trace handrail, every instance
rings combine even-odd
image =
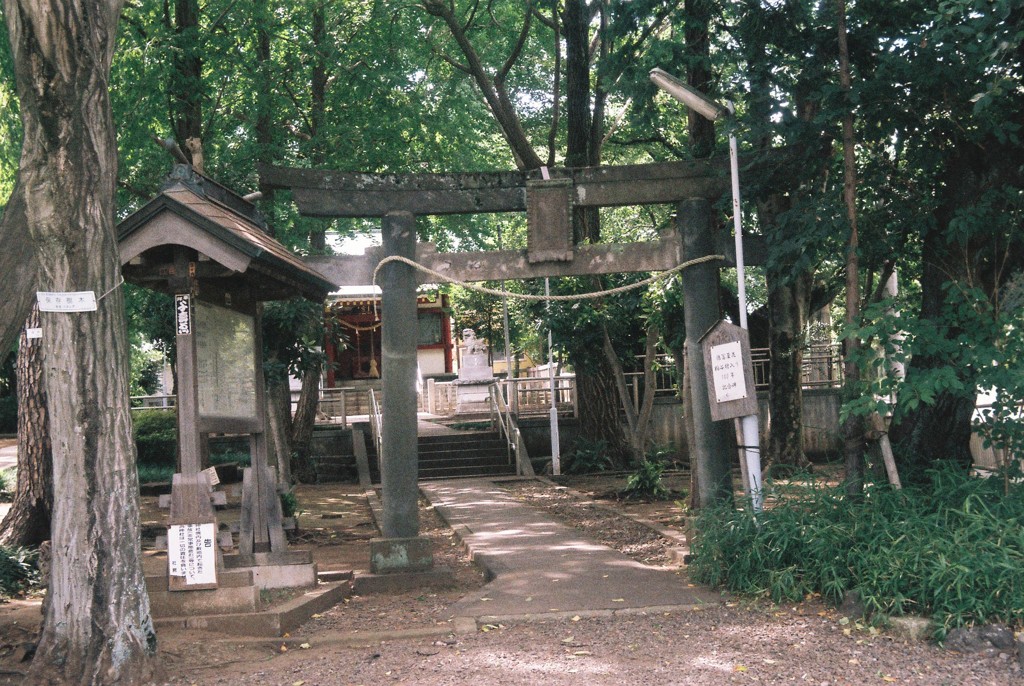
[[[498,382],[506,391],[508,405],[516,416],[537,415],[545,415],[549,412],[551,404],[551,383],[549,377],[519,377],[511,379],[504,379]],[[575,376],[557,376],[555,380],[555,400],[560,412],[570,412],[574,416],[578,413],[575,404]]]
[[[369,419],[373,441],[375,446],[378,463],[380,463],[382,456],[382,441],[381,430],[382,416],[376,394],[372,388],[368,390],[368,394],[370,405]]]
[[[496,384],[491,384],[490,389],[490,401],[492,424],[496,423],[506,442],[508,451],[515,454],[518,476],[536,476],[529,458],[523,437],[514,416],[511,412],[501,392]]]
[[[130,396],[130,406],[132,410],[165,409],[174,409],[176,405],[176,395],[172,394],[156,394],[152,395]]]

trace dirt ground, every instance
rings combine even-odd
[[[1016,657],[1006,653],[962,655],[929,644],[899,640],[843,618],[814,599],[795,605],[778,606],[723,597],[720,604],[699,611],[602,617],[572,617],[541,622],[486,626],[471,634],[456,634],[451,607],[458,598],[485,583],[482,573],[464,556],[460,543],[426,504],[421,509],[422,532],[434,540],[436,564],[452,569],[454,582],[445,588],[425,588],[388,595],[356,596],[318,615],[291,636],[280,640],[249,640],[181,630],[160,630],[159,648],[165,684],[324,686],[336,684],[615,684],[888,684],[1024,684]],[[646,564],[665,566],[668,543],[649,528],[614,514],[620,510],[682,532],[685,519],[684,505],[673,500],[650,504],[619,501],[614,496],[625,484],[625,477],[582,477],[561,481],[572,490],[533,482],[509,486],[516,495],[587,531],[595,539],[618,548]],[[376,534],[371,514],[358,486],[299,487],[299,532],[294,545],[312,549],[321,571],[360,569],[367,567],[369,538]],[[38,624],[38,599],[0,605],[0,683],[23,684],[24,655]],[[159,529],[163,517],[151,498],[145,498],[142,513],[149,532]],[[161,554],[144,549],[148,569],[165,564]],[[685,475],[668,475],[669,487],[685,490]],[[581,501],[577,494],[599,501],[600,507]]]

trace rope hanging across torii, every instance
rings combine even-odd
[[[724,255],[712,254],[686,261],[668,270],[659,273],[637,282],[609,289],[578,294],[558,295],[542,295],[519,293],[498,289],[492,289],[448,276],[403,256],[394,255],[386,257],[377,264],[372,274],[372,285],[376,287],[377,277],[382,267],[390,263],[402,263],[445,282],[454,284],[477,292],[494,296],[515,298],[528,301],[576,301],[614,295],[643,287],[667,278],[688,268],[702,263],[724,259]],[[377,303],[376,298],[374,302],[375,318]]]

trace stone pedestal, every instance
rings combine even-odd
[[[430,540],[424,537],[412,537],[408,538],[379,538],[370,540],[370,551],[371,573],[376,574],[409,573],[430,571],[433,567],[432,546]]]
[[[486,351],[472,352],[468,350],[463,354],[459,372],[459,379],[454,382],[456,389],[456,414],[488,412],[490,408],[489,400],[490,388],[494,381],[493,373],[488,360],[488,355]],[[480,346],[475,337],[469,337],[475,347]]]
[[[460,414],[488,412],[490,408],[490,389],[493,383],[493,379],[476,381],[465,381],[461,380],[454,382],[456,389],[456,414]]]

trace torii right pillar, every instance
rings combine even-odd
[[[731,499],[732,491],[730,464],[731,447],[728,422],[713,422],[711,418],[704,362],[700,338],[720,320],[719,289],[719,265],[714,262],[706,262],[689,267],[681,272],[684,304],[685,339],[687,368],[684,373],[684,381],[690,386],[690,404],[683,410],[691,414],[692,430],[687,432],[688,446],[692,467],[697,479],[697,505],[702,508]],[[677,221],[683,244],[683,260],[691,260],[715,253],[711,202],[705,198],[691,198],[677,204]]]

